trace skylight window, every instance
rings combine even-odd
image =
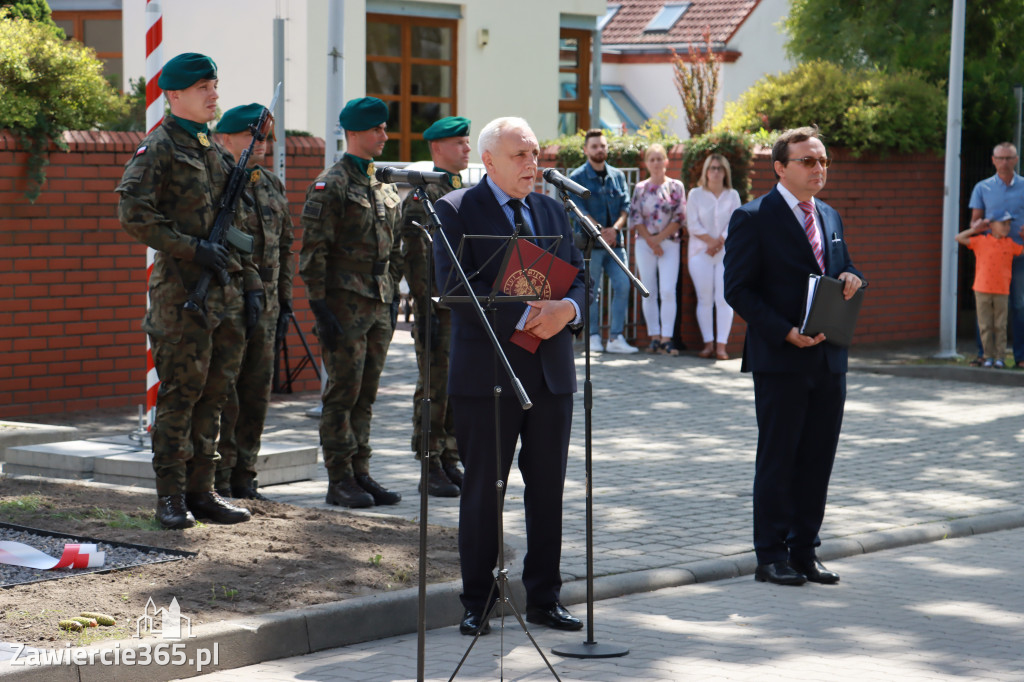
[[[622,6],[618,4],[609,4],[605,14],[602,18],[598,20],[597,29],[599,32],[603,30],[614,17]]]
[[[689,8],[692,3],[688,2],[684,3],[672,3],[664,5],[660,11],[645,28],[643,32],[666,32],[670,30]]]

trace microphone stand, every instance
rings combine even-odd
[[[592,416],[593,396],[591,376],[591,353],[589,327],[590,305],[586,305],[584,313],[585,364],[584,399],[585,427],[585,486],[586,508],[585,516],[586,538],[587,596],[587,639],[580,644],[560,646],[552,649],[553,653],[564,657],[581,658],[606,658],[626,656],[630,650],[620,645],[595,642],[594,630],[593,503],[592,464]],[[617,256],[600,234],[599,230],[589,217],[582,213],[562,187],[558,193],[567,213],[581,225],[582,229],[577,244],[583,252],[586,284],[588,293],[592,291],[590,265],[594,244],[599,245],[627,275],[632,285],[646,298],[650,293]]]
[[[497,382],[499,363],[508,376],[516,396],[523,410],[531,409],[533,405],[503,350],[477,296],[473,295],[471,284],[442,228],[442,224],[422,187],[417,186],[415,192],[427,212],[431,228],[438,237],[467,296],[439,296],[439,300],[471,303],[493,347],[495,354],[495,383],[494,392],[495,414],[495,431],[497,471],[501,472],[500,400],[503,388]],[[417,680],[424,681],[426,597],[427,483],[428,473],[427,453],[429,433],[429,383],[427,396],[423,404],[421,436],[421,478],[419,583],[418,608]],[[496,483],[498,570],[487,599],[489,604],[496,590],[499,596],[482,616],[482,622],[486,622],[498,601],[510,608],[526,634],[556,680],[560,679],[527,627],[524,620],[512,602],[509,594],[508,571],[504,563],[503,523],[502,518],[505,482],[499,479]],[[480,635],[478,631],[449,679],[454,680]],[[494,316],[496,291],[485,297]],[[428,255],[428,273],[433,272],[432,247]],[[429,340],[430,324],[427,320],[427,357],[430,351]],[[509,297],[509,302],[526,300],[522,297]],[[434,244],[427,229],[429,244]],[[512,237],[512,248],[518,234]],[[429,370],[424,382],[429,381]]]

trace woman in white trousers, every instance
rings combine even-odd
[[[721,154],[712,154],[705,160],[698,187],[691,189],[686,208],[687,226],[690,237],[688,247],[688,268],[697,296],[696,315],[704,343],[700,357],[727,360],[726,346],[733,321],[733,311],[724,299],[724,246],[731,215],[741,204],[738,192],[732,188],[730,165]]]
[[[681,229],[685,222],[685,189],[682,182],[667,177],[667,152],[661,144],[652,144],[645,152],[644,161],[650,177],[636,185],[630,206],[628,226],[637,230],[635,254],[640,280],[652,291],[649,297],[642,299],[642,307],[648,333],[651,339],[650,352],[678,356],[679,350],[673,344],[673,327],[676,315],[676,292],[680,262]]]

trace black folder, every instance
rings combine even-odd
[[[824,332],[827,342],[843,347],[850,347],[863,297],[863,288],[859,289],[849,300],[843,298],[844,282],[824,275],[809,275],[804,319],[800,328],[800,333],[811,337]]]

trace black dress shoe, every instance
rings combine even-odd
[[[805,575],[808,581],[823,584],[835,584],[839,582],[840,576],[836,573],[825,568],[819,560],[816,558],[810,561],[798,561],[790,559],[789,564],[793,569]]]
[[[251,517],[250,512],[245,508],[233,506],[220,497],[214,490],[201,493],[186,493],[186,503],[197,519],[205,519],[222,524],[234,524],[249,521]]]
[[[432,496],[441,497],[458,497],[460,493],[460,488],[449,480],[442,468],[439,466],[436,468],[430,468],[428,472],[428,494]]]
[[[573,631],[582,629],[583,625],[581,620],[571,615],[561,604],[557,602],[547,607],[527,606],[526,619],[529,623],[541,624],[556,629]]]
[[[374,506],[374,498],[357,483],[354,477],[349,477],[329,484],[325,500],[329,504],[353,508],[365,508]]]
[[[156,508],[156,519],[164,529],[186,529],[196,526],[196,519],[187,507],[184,493],[166,496],[159,496]]]
[[[368,474],[356,474],[355,479],[359,486],[365,491],[371,495],[375,504],[380,505],[393,505],[399,503],[402,498],[400,493],[394,492],[386,489],[377,482]]]
[[[464,473],[459,467],[458,462],[442,462],[442,468],[449,481],[461,489],[463,484]]]
[[[774,563],[758,565],[755,572],[755,580],[761,582],[768,582],[781,585],[788,585],[797,586],[802,585],[808,580],[804,574],[793,569],[787,561],[774,562]]]
[[[460,633],[464,635],[475,635],[479,632],[480,635],[485,635],[491,632],[489,621],[483,619],[481,614],[467,609],[460,624]]]
[[[231,497],[237,499],[245,499],[261,501],[271,501],[261,494],[253,484],[248,486],[232,486],[230,494]],[[225,496],[218,491],[219,494],[223,497]]]

